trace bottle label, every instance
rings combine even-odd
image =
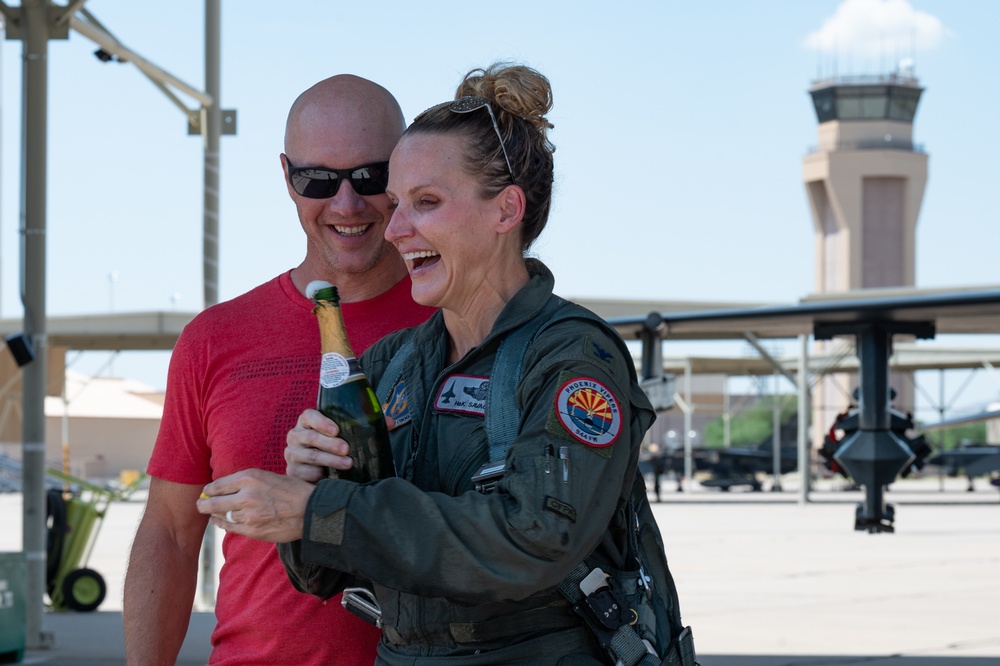
[[[347,358],[340,354],[333,352],[329,352],[322,355],[320,374],[320,385],[325,388],[333,388],[342,385],[360,373],[360,367],[356,358]]]

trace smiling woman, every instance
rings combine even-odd
[[[461,136],[418,133],[403,139],[393,154],[389,194],[394,210],[385,236],[402,254],[411,275],[413,299],[421,304],[444,308],[452,339],[451,360],[456,361],[485,337],[502,309],[529,280],[521,252],[520,225],[524,212],[524,197],[520,188],[509,185],[496,196],[483,198],[476,178],[463,168],[465,139]]]
[[[412,278],[414,299],[423,304],[441,307],[452,337],[451,360],[457,360],[485,337],[503,308],[530,279],[522,256],[544,228],[551,205],[554,147],[546,136],[552,125],[545,117],[552,105],[551,89],[545,76],[524,66],[497,67],[472,72],[458,88],[456,100],[434,106],[418,116],[392,154],[388,191],[394,211],[386,236],[402,253]]]

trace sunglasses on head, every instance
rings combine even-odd
[[[516,184],[513,171],[495,115],[487,98],[480,96],[465,96],[455,100],[448,105],[449,110],[453,112],[462,114],[472,112],[485,107],[489,115],[502,150],[511,180],[512,184]]]
[[[295,167],[286,157],[289,180],[294,191],[303,197],[315,199],[331,198],[337,194],[341,182],[346,179],[350,180],[352,187],[357,194],[363,196],[382,194],[386,191],[388,179],[388,161],[376,162],[357,166],[346,169],[332,169],[324,167]]]

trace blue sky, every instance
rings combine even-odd
[[[229,299],[299,262],[305,242],[282,182],[278,159],[287,107],[299,92],[323,77],[346,71],[377,80],[397,95],[408,118],[449,97],[466,70],[499,59],[513,59],[537,67],[553,81],[557,190],[550,223],[535,250],[557,275],[557,291],[567,296],[792,303],[813,290],[813,237],[801,175],[802,158],[816,141],[816,121],[806,90],[820,74],[872,74],[891,70],[898,57],[912,57],[924,91],[913,134],[930,155],[930,175],[917,232],[917,286],[998,285],[1000,135],[997,131],[1000,3],[989,0],[736,0],[542,3],[510,0],[502,5],[434,0],[364,5],[304,0],[291,4],[225,0],[222,4],[222,104],[238,112],[238,135],[222,138],[220,296]],[[48,314],[201,308],[202,141],[186,134],[184,117],[134,66],[97,61],[93,42],[74,32],[49,47]],[[138,3],[126,0],[89,0],[86,6],[123,44],[188,84],[203,88],[203,2]],[[22,43],[2,42],[2,132],[0,148],[0,315],[20,317],[18,234]],[[125,355],[115,361],[114,371],[163,387],[166,354]],[[93,372],[107,357],[92,352],[74,361],[79,369]]]

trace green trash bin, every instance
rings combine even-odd
[[[0,663],[18,663],[22,661],[26,642],[26,614],[25,581],[28,574],[23,552],[0,552]]]

